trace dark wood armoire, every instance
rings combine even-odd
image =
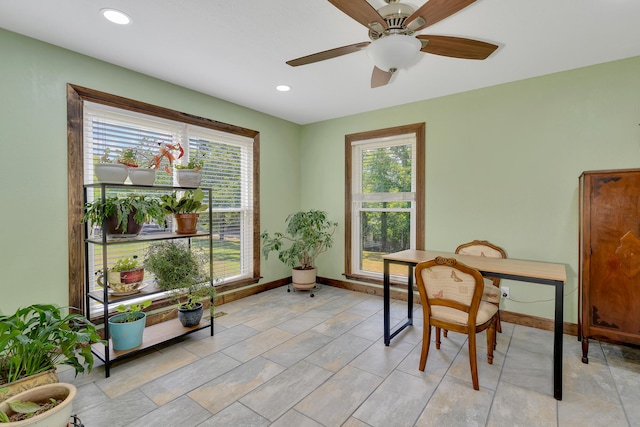
[[[582,362],[588,363],[588,341],[590,337],[631,344],[640,344],[640,169],[590,171],[582,173],[579,180],[580,211],[579,216],[579,337],[582,341]]]

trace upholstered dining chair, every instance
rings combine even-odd
[[[435,339],[436,349],[440,349],[440,330],[443,329],[468,335],[468,349],[473,386],[474,390],[479,390],[476,349],[476,334],[487,329],[487,359],[489,364],[493,364],[493,354],[496,336],[495,327],[498,308],[493,304],[482,301],[484,282],[482,276],[479,271],[451,258],[438,257],[432,260],[420,263],[415,268],[416,281],[422,305],[424,321],[422,350],[419,367],[421,371],[425,370],[431,339],[431,328],[435,326]]]
[[[465,255],[480,256],[492,258],[507,258],[506,253],[503,249],[485,240],[474,240],[474,241],[463,244],[457,247],[455,253]],[[500,278],[489,278],[485,277],[484,282],[485,283],[484,287],[482,300],[494,304],[499,307],[501,295],[500,288]],[[500,313],[498,309],[498,315],[496,325],[496,330],[501,333]]]

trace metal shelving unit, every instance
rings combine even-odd
[[[186,235],[169,232],[156,233],[132,237],[108,237],[106,224],[102,223],[102,231],[99,238],[91,236],[89,223],[85,223],[84,232],[85,256],[85,316],[91,319],[91,312],[92,302],[100,304],[103,312],[104,336],[107,345],[97,344],[92,345],[92,352],[105,363],[105,377],[109,377],[111,364],[116,361],[133,355],[151,347],[209,327],[211,336],[214,336],[214,321],[212,316],[208,322],[203,322],[193,327],[183,327],[178,319],[171,319],[145,328],[142,345],[132,349],[121,351],[113,350],[110,339],[108,322],[110,305],[144,297],[149,297],[164,292],[150,283],[146,283],[146,287],[135,294],[124,296],[115,296],[109,294],[106,272],[108,268],[108,252],[110,247],[143,243],[155,241],[178,239],[188,239],[190,244],[197,240],[207,239],[209,252],[209,276],[213,278],[213,261],[212,211],[211,207],[212,193],[211,188],[201,188],[208,197],[208,228],[206,232],[199,231],[195,234]],[[84,185],[84,204],[89,200],[89,191],[99,188],[103,203],[106,199],[108,190],[131,193],[139,192],[160,194],[168,192],[194,190],[190,188],[158,185],[152,186],[98,183]],[[90,245],[102,246],[102,271],[105,272],[104,279],[104,287],[100,290],[91,290],[91,284],[89,268]],[[213,297],[209,302],[213,306]],[[213,279],[211,279],[210,286],[213,286]]]

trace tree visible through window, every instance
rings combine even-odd
[[[346,216],[348,233],[346,237],[348,258],[346,267],[347,275],[353,278],[381,278],[383,268],[382,255],[412,248],[423,248],[423,237],[424,137],[423,125],[408,126],[347,136],[346,141],[347,163],[347,211]]]

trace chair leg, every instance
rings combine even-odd
[[[421,356],[420,361],[419,368],[420,372],[425,370],[426,362],[430,345],[430,338],[431,326],[426,324],[424,326],[423,339]]]
[[[443,334],[446,339],[448,336],[448,330],[444,329],[443,330]]]
[[[440,338],[440,334],[441,328],[437,327],[435,328],[436,334],[436,349],[440,349],[441,342]]]
[[[468,339],[468,347],[469,357],[471,372],[473,387],[475,390],[479,390],[478,373],[477,367],[476,346],[476,335],[474,332],[473,334],[469,334]]]
[[[493,364],[493,354],[496,343],[496,333],[495,320],[487,330],[487,356],[488,364]]]

